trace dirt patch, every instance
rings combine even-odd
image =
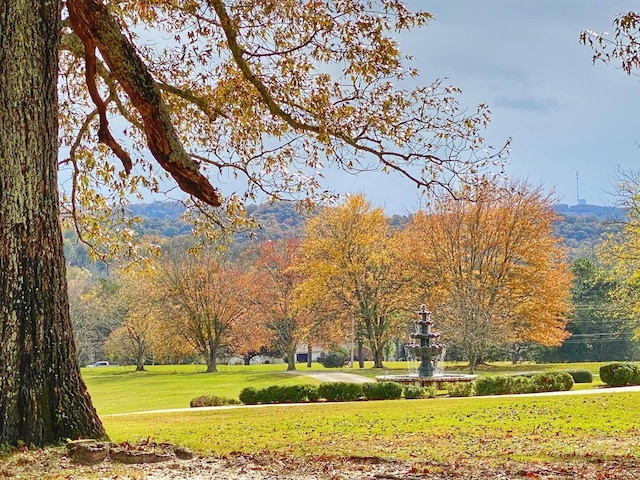
[[[592,457],[586,458],[569,458],[561,462],[520,462],[512,461],[496,462],[464,460],[447,463],[423,461],[404,461],[371,457],[325,457],[300,458],[266,452],[257,455],[235,454],[222,457],[195,457],[189,460],[174,459],[168,462],[136,465],[121,464],[108,459],[100,464],[85,466],[74,463],[65,448],[17,451],[0,458],[0,478],[49,480],[53,479],[184,480],[345,480],[349,479],[392,480],[429,480],[454,479],[477,480],[493,479],[510,480],[543,479],[603,479],[624,480],[640,478],[640,462],[634,457],[600,459]]]

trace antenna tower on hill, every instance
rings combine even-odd
[[[577,205],[586,205],[586,199],[584,199],[580,198],[579,189],[579,171],[576,171],[576,189],[577,201]]]

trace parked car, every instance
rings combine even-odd
[[[107,361],[98,361],[93,364],[87,365],[87,367],[94,367],[109,366],[109,362]]]

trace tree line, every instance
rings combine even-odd
[[[408,341],[415,315],[412,310],[422,303],[428,303],[448,344],[474,368],[494,348],[529,343],[545,346],[559,346],[568,334],[565,328],[571,313],[571,277],[562,241],[553,234],[554,212],[552,198],[525,183],[487,184],[474,193],[475,200],[434,200],[430,208],[417,213],[400,226],[360,195],[350,196],[337,206],[322,208],[298,229],[299,236],[264,237],[222,249],[190,242],[189,237],[154,239],[160,242],[159,255],[91,286],[84,281],[89,273],[81,269],[70,269],[71,309],[82,360],[94,359],[96,351],[135,364],[141,369],[149,358],[164,362],[195,358],[205,361],[208,372],[215,372],[217,359],[234,354],[248,360],[260,352],[273,352],[285,358],[290,369],[295,369],[295,353],[300,344],[320,346],[328,350],[355,341],[360,359],[367,348],[377,368],[382,368],[385,350]],[[95,346],[95,339],[103,339],[103,345]]]

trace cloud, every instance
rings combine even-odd
[[[555,99],[548,97],[539,97],[528,95],[524,95],[520,96],[501,96],[496,98],[492,103],[495,106],[518,110],[522,110],[532,112],[536,112],[545,113],[557,110],[559,104]]]

